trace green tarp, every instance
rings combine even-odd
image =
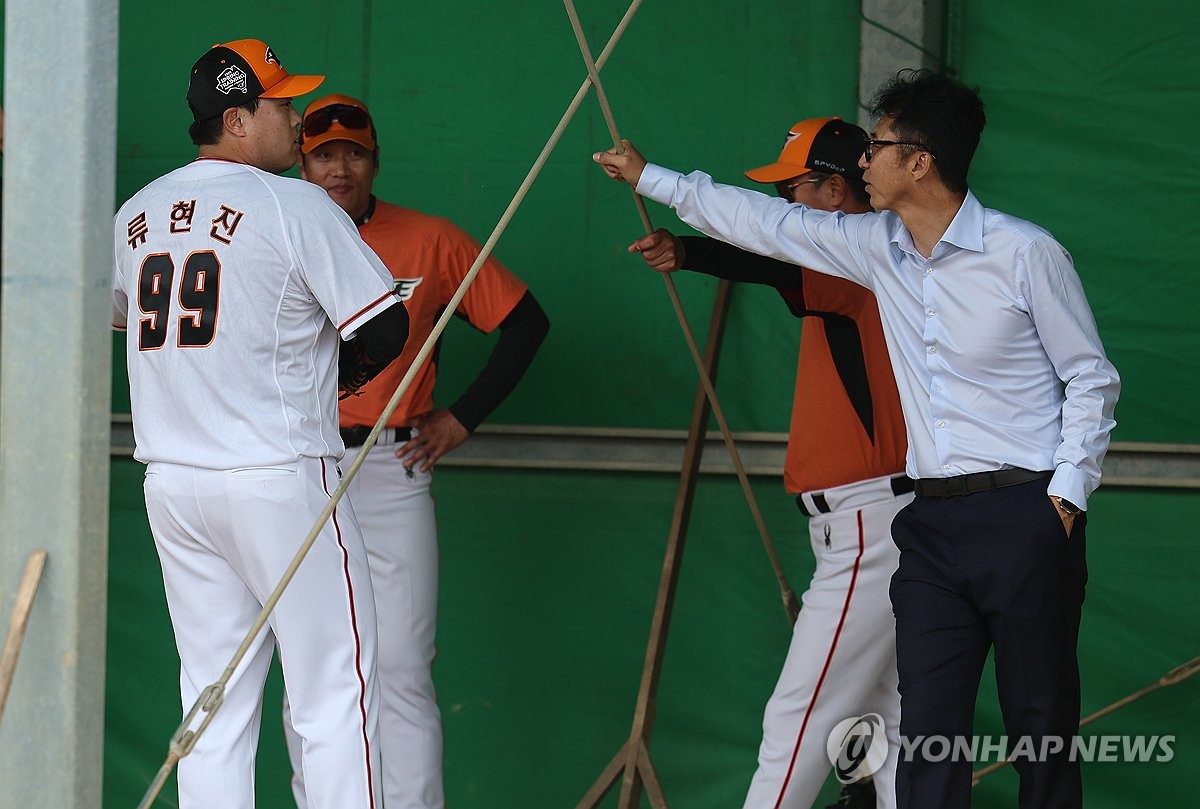
[[[1124,378],[1117,441],[1200,442],[1195,410],[1200,374],[1195,261],[1200,249],[1196,124],[1200,5],[1183,3],[1057,2],[953,3],[955,71],[982,92],[990,121],[970,181],[983,203],[1037,221],[1073,253],[1109,352]],[[628,736],[676,485],[672,476],[447,469],[435,481],[443,555],[437,681],[445,721],[447,801],[459,809],[574,806]],[[180,19],[172,7],[139,0],[121,3],[118,200],[192,156],[183,97],[187,66],[214,42],[249,36],[267,39],[293,72],[328,72],[327,90],[365,96],[376,116],[383,148],[379,196],[448,217],[486,239],[585,74],[566,15],[557,3],[263,3]],[[520,388],[492,419],[495,423],[685,428],[696,379],[659,279],[624,251],[641,230],[627,191],[601,176],[589,154],[611,144],[597,106],[588,99],[495,252],[532,287],[553,321],[550,339]],[[793,121],[823,115],[857,116],[859,6],[843,0],[647,1],[603,74],[621,131],[657,162],[747,184],[740,171],[773,158]],[[739,806],[754,767],[762,710],[786,650],[788,630],[769,565],[734,480],[705,477],[699,490],[662,677],[652,755],[671,805],[697,809]],[[1196,495],[1107,488],[1091,501],[1088,593],[1080,648],[1084,714],[1110,704],[1200,653]],[[133,806],[159,766],[178,720],[177,662],[141,498],[139,464],[113,460],[105,806]],[[1192,805],[1191,773],[1200,763],[1200,681],[1163,689],[1095,724],[1095,733],[1175,735],[1172,762],[1086,765],[1084,786],[1093,809]],[[742,289],[735,298],[723,355],[722,403],[735,430],[786,431],[799,327],[769,289]],[[755,487],[793,585],[801,589],[813,566],[803,522],[777,481],[760,477]],[[274,679],[268,693],[260,761],[260,806],[289,805]],[[442,399],[456,397],[483,361],[487,338],[453,327],[442,352]],[[625,9],[621,2],[593,0],[578,9],[597,53]],[[702,333],[714,289],[710,279],[681,277],[678,284],[691,318]],[[978,807],[1015,806],[1015,777],[1006,771],[986,779],[975,795]],[[986,674],[978,710],[978,733],[1001,733],[994,692]],[[129,407],[118,340],[114,411]],[[679,227],[670,211],[651,205],[656,225]]]

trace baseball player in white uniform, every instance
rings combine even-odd
[[[438,539],[431,487],[435,462],[462,443],[513,390],[533,360],[549,328],[549,320],[525,284],[493,256],[486,260],[461,302],[457,314],[483,333],[500,332],[488,360],[464,393],[445,407],[435,408],[434,393],[438,366],[436,353],[424,363],[389,418],[375,448],[368,454],[350,488],[366,544],[381,628],[379,649],[380,733],[384,793],[388,809],[442,809],[445,803],[442,779],[442,726],[433,679],[438,591]],[[391,270],[410,317],[410,339],[401,357],[358,393],[340,402],[342,433],[349,461],[361,445],[480,252],[479,244],[449,220],[378,199],[371,191],[380,166],[376,127],[363,101],[337,93],[311,102],[304,112],[301,165],[303,176],[324,190],[356,222],[360,234]],[[312,807],[302,769],[297,766],[296,734],[284,723],[294,764],[293,790],[298,808]]]
[[[816,564],[777,684],[764,712],[758,763],[743,809],[810,809],[831,767],[827,742],[842,720],[868,715],[866,727],[882,730],[874,749],[883,755],[858,763],[855,748],[839,757],[837,775],[844,785],[835,809],[894,809],[900,701],[897,685],[894,620],[887,586],[900,558],[889,529],[895,514],[912,500],[913,483],[904,473],[906,439],[900,404],[875,297],[864,287],[707,238],[681,237],[660,229],[630,246],[658,271],[690,270],[732,280],[774,286],[791,312],[804,320],[783,483],[807,519]],[[755,182],[773,184],[781,198],[818,209],[853,214],[871,210],[858,161],[866,132],[840,118],[815,118],[792,125],[777,161],[745,172]]]
[[[290,100],[316,88],[324,77],[288,75],[270,48],[258,40],[240,40],[211,48],[193,67],[188,92],[199,159],[152,182],[121,207],[115,218],[114,328],[125,331],[137,460],[146,463],[145,496],[181,663],[180,688],[185,711],[222,674],[338,483],[337,459],[344,453],[337,423],[337,392],[356,389],[401,352],[407,333],[407,313],[393,292],[391,275],[324,191],[303,181],[275,176],[296,163],[299,117]],[[248,809],[254,806],[254,764],[264,680],[277,643],[313,808],[372,809],[382,805],[377,737],[376,618],[367,560],[354,512],[343,498],[322,531],[263,629],[229,681],[220,711],[177,770],[180,809]]]

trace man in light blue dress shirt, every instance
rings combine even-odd
[[[952,80],[925,70],[901,72],[881,88],[872,105],[878,119],[860,160],[874,213],[851,215],[821,211],[716,182],[699,171],[685,176],[648,163],[633,149],[595,154],[609,176],[627,181],[641,194],[672,207],[683,221],[712,236],[758,253],[855,281],[875,291],[908,431],[907,475],[916,479],[916,500],[896,516],[892,535],[902,555],[890,589],[896,617],[902,736],[908,744],[896,774],[899,809],[965,809],[970,803],[971,761],[937,754],[941,744],[916,744],[920,738],[971,741],[975,697],[989,647],[994,647],[997,684],[1010,752],[1026,752],[1017,759],[1020,809],[1072,809],[1082,806],[1081,777],[1071,746],[1079,721],[1078,629],[1086,579],[1085,538],[1087,498],[1100,482],[1100,466],[1109,444],[1120,378],[1105,354],[1085,293],[1070,257],[1048,232],[1032,223],[983,207],[967,186],[967,171],[984,125],[983,104],[974,92]]]

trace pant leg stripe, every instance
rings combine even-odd
[[[858,534],[858,553],[855,559],[850,582],[839,621],[821,673],[802,722],[792,756],[774,808],[778,809],[782,804],[793,773],[797,756],[804,739],[805,733],[830,667],[845,624],[865,550],[865,542],[863,522],[863,514],[861,510],[857,511]]]
[[[367,733],[366,684],[362,668],[361,649],[361,642],[354,600],[354,592],[349,569],[349,554],[342,540],[342,534],[337,519],[337,511],[336,506],[331,518],[339,546],[343,555],[343,569],[349,602],[350,616],[355,642],[355,667],[360,689],[359,706],[364,747],[367,781],[366,787],[371,809],[375,807],[369,738]],[[328,488],[326,474],[326,461],[322,457],[322,482],[327,495],[331,494]]]

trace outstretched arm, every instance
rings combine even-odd
[[[593,154],[593,158],[610,178],[627,182],[641,195],[672,207],[683,221],[708,235],[750,251],[821,272],[846,278],[869,288],[873,286],[862,252],[862,220],[877,221],[874,215],[858,215],[848,218],[855,224],[849,225],[845,214],[811,209],[740,187],[717,184],[707,175],[697,172],[684,176],[659,166],[650,166],[629,140],[622,140],[622,154],[615,148]]]
[[[782,289],[800,288],[802,284],[802,269],[792,264],[747,251],[716,239],[701,237],[679,237],[661,228],[631,244],[627,250],[639,253],[650,267],[660,272],[672,272],[679,269],[697,272],[732,281],[767,285]]]

